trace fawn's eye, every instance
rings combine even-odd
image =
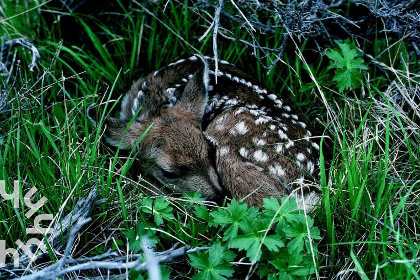
[[[175,179],[181,177],[181,175],[177,172],[171,172],[164,170],[162,170],[162,173],[166,178],[171,179]]]
[[[179,178],[187,174],[190,170],[191,169],[187,166],[181,166],[175,171],[169,171],[162,169],[162,173],[166,178],[170,179],[174,179]]]

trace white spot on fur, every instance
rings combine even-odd
[[[246,125],[245,121],[240,121],[242,122],[237,123],[230,131],[231,134],[236,135],[236,133],[241,134],[239,135],[244,135],[248,131],[248,127]]]
[[[301,162],[305,160],[306,156],[304,154],[300,153],[298,153],[296,157],[300,162],[301,160]]]
[[[281,123],[279,124],[281,128],[285,131],[288,131],[287,125],[283,123]]]
[[[229,105],[230,105],[234,106],[238,104],[239,103],[238,100],[234,99],[231,99],[225,102],[227,103],[224,104]]]
[[[283,103],[280,99],[276,99],[278,100],[275,100],[275,105],[276,103],[277,107],[282,107]]]
[[[306,150],[308,154],[311,154],[312,152],[313,151],[309,148],[306,149]]]
[[[297,115],[293,115],[293,113],[291,116],[293,119],[298,120],[298,116]]]
[[[275,166],[270,166],[269,169],[269,173],[274,176],[279,177],[281,177],[285,175],[286,173],[284,169],[279,165],[273,165]]]
[[[227,114],[226,114],[221,117],[217,119],[216,124],[216,130],[220,131],[224,129],[224,127],[226,120],[228,116]]]
[[[193,74],[189,74],[188,77],[188,79],[192,79],[193,78]]]
[[[239,153],[242,157],[247,158],[248,156],[248,150],[246,148],[242,147],[239,149]]]
[[[276,129],[276,125],[270,125],[270,127],[269,125],[270,129],[274,131]]]
[[[239,134],[243,135],[248,131],[248,127],[246,125],[244,121],[242,121],[234,126],[236,127],[236,128]]]
[[[274,101],[275,99],[276,101],[277,97],[275,94],[272,94],[268,95],[268,98]]]
[[[228,152],[229,154],[230,148],[228,147],[221,147],[219,151],[219,155],[222,156],[226,155]]]
[[[245,109],[244,108],[240,108],[234,112],[234,114],[235,116],[240,114],[244,112]]]
[[[159,70],[155,71],[153,76],[156,76],[158,74]]]
[[[312,173],[313,175],[314,169],[314,164],[310,161],[308,161],[307,164],[307,169],[311,175]]]
[[[265,145],[266,143],[266,141],[262,139],[258,138],[253,138],[253,143],[258,146],[260,147]]]
[[[247,108],[252,109],[256,109],[259,107],[257,105],[253,104],[251,105],[246,105]]]
[[[289,148],[294,146],[294,142],[290,140],[289,141],[285,146],[286,149],[290,149]]]
[[[319,150],[319,145],[313,142],[311,145],[317,150]]]
[[[284,109],[289,112],[291,111],[291,110],[290,106],[284,106]]]
[[[193,61],[197,60],[197,57],[195,56],[193,56],[188,59],[191,61]]]
[[[186,83],[188,82],[188,80],[184,78],[181,80]]]
[[[275,147],[276,152],[278,153],[282,153],[283,151],[284,145],[282,144],[276,144]]]
[[[232,75],[228,73],[227,73],[224,75],[230,79],[232,78]]]
[[[177,88],[181,87],[181,84],[175,84],[174,86]]]
[[[208,87],[208,91],[212,91],[214,89],[212,85],[209,85]]]
[[[258,86],[255,90],[257,93],[262,94],[267,94],[267,91],[264,89],[260,89]]]
[[[256,150],[258,151],[254,152],[253,157],[256,161],[261,162],[267,162],[269,158],[267,154],[261,150]]]
[[[270,121],[269,120],[267,117],[259,117],[255,122],[256,125],[264,124]]]
[[[307,125],[305,123],[301,122],[299,122],[299,124],[302,128],[306,128]]]
[[[290,115],[286,113],[282,113],[282,116],[286,118],[289,118],[290,116]]]
[[[288,140],[289,139],[287,135],[280,129],[278,131],[279,138],[284,140]]]
[[[238,77],[234,77],[231,79],[239,83],[239,78]]]
[[[268,133],[267,135],[267,132],[264,132],[262,135],[262,137],[267,137]]]
[[[251,112],[249,113],[255,116],[259,116],[259,112],[256,110],[252,109],[248,112]]]

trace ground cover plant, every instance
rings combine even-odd
[[[28,241],[33,236],[25,232],[34,225],[34,217],[27,217],[24,196],[32,187],[38,188],[32,200],[48,199],[36,214],[53,214],[52,226],[58,223],[94,188],[97,192],[97,203],[90,213],[91,220],[74,235],[68,256],[80,259],[107,255],[106,261],[123,256],[144,262],[143,235],[156,252],[170,250],[176,243],[202,249],[160,265],[163,279],[181,278],[206,279],[420,279],[419,251],[420,139],[419,34],[418,1],[266,1],[203,1],[195,2],[159,1],[153,2],[121,1],[18,1],[0,1],[0,16],[2,43],[0,54],[0,180],[4,180],[8,193],[12,192],[15,180],[19,181],[21,208],[16,208],[12,200],[2,199],[0,205],[0,240],[5,240],[5,248],[17,248],[16,240]],[[93,127],[86,118],[86,111],[91,103],[100,104],[99,112],[102,121],[107,114],[118,114],[119,102],[134,80],[179,58],[201,52],[228,61],[246,69],[270,90],[298,108],[316,130],[321,142],[320,175],[318,179],[307,183],[319,186],[323,200],[313,214],[297,210],[294,200],[286,197],[281,202],[267,197],[262,208],[257,209],[235,200],[226,199],[222,206],[201,199],[200,193],[163,195],[158,184],[148,177],[144,163],[136,160],[136,154],[113,149],[102,143],[102,129]],[[50,265],[60,263],[64,246],[58,250],[48,245],[45,257],[16,269],[10,267],[0,268],[0,278],[9,279],[38,272]],[[107,279],[111,277],[147,279],[148,273],[132,269],[108,270],[102,268],[71,272],[66,278]],[[38,51],[42,58],[31,71],[34,53],[25,47],[8,48],[7,41],[25,37]],[[68,233],[60,239],[66,244]],[[220,18],[215,20],[218,9]]]

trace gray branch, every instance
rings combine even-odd
[[[16,47],[20,46],[29,50],[32,52],[32,58],[31,62],[29,66],[30,71],[34,71],[33,70],[36,65],[36,62],[40,60],[41,58],[40,54],[37,48],[25,38],[19,38],[6,41],[6,34],[1,38],[0,53],[0,75],[5,76],[9,75],[7,69],[7,65],[10,64],[9,57],[11,56],[12,52]],[[5,62],[2,60],[5,59]]]

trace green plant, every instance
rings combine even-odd
[[[207,253],[199,252],[193,255],[189,255],[190,260],[192,266],[201,271],[194,275],[192,279],[197,280],[216,280],[227,279],[233,275],[234,271],[231,264],[229,262],[233,260],[236,256],[233,252],[229,251],[218,242],[210,247]]]
[[[191,238],[200,240],[198,245],[208,243],[194,234],[199,232],[208,236],[215,236],[211,241],[209,251],[189,255],[190,263],[197,271],[193,279],[209,280],[214,279],[226,279],[234,274],[235,269],[231,263],[237,256],[245,257],[252,265],[257,267],[259,277],[275,279],[297,279],[306,278],[315,273],[318,254],[317,245],[313,241],[321,238],[319,230],[313,225],[314,221],[297,208],[296,199],[292,197],[284,197],[281,202],[272,197],[265,199],[262,211],[255,207],[249,207],[246,203],[238,202],[234,199],[224,208],[217,207],[210,210],[203,205],[191,204],[195,215],[200,220],[188,219],[186,223],[180,224],[174,216],[168,202],[162,197],[143,199],[139,210],[146,214],[142,223],[137,223],[136,230],[129,229],[124,234],[128,240],[131,250],[135,253],[140,252],[141,236],[147,236],[152,240],[154,245],[163,240],[151,233],[150,229],[158,227],[158,232],[166,232],[170,229],[186,232],[187,239],[184,239],[187,244]],[[154,217],[159,214],[165,213],[160,220]],[[175,239],[168,239],[169,243]],[[205,226],[200,228],[200,224]]]
[[[327,69],[335,69],[335,74],[333,80],[336,81],[338,87],[340,92],[347,89],[353,88],[355,89],[361,86],[362,75],[361,71],[369,69],[364,64],[364,60],[360,56],[357,51],[354,45],[349,43],[348,41],[343,42],[335,41],[340,48],[331,50],[326,53],[327,56],[331,61]]]

